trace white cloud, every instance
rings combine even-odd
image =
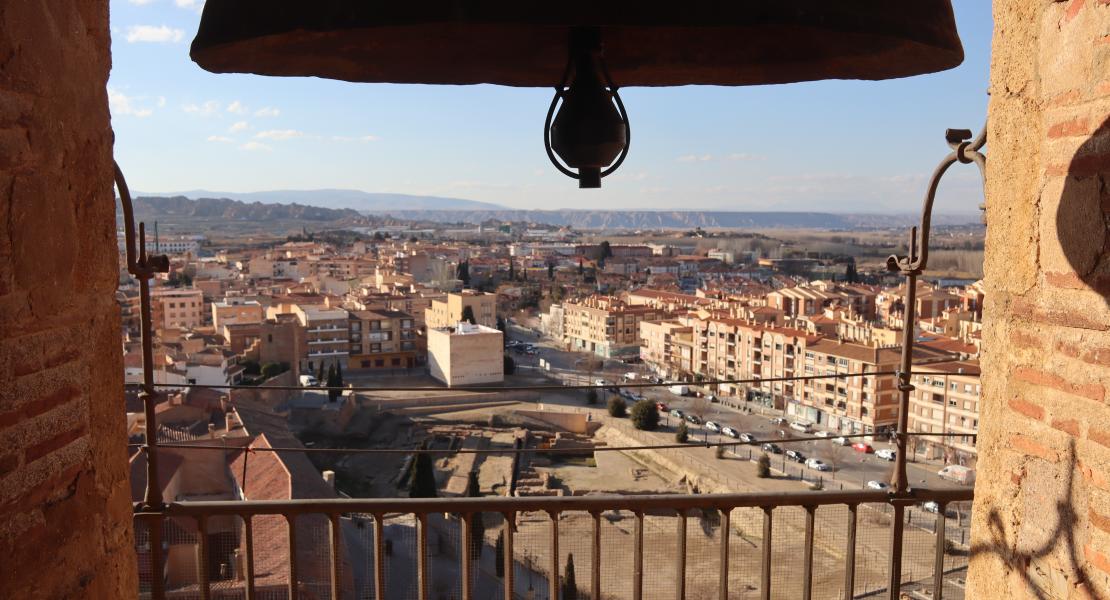
[[[224,136],[216,135],[212,135],[207,138],[207,142],[228,143],[233,143],[234,139]]]
[[[234,133],[243,131],[249,128],[249,124],[245,121],[238,121],[230,126],[229,129],[230,132]]]
[[[241,115],[247,112],[246,108],[240,101],[236,100],[231,102],[226,109],[228,112]]]
[[[179,42],[183,39],[184,31],[180,29],[172,28],[165,26],[138,25],[127,28],[126,40],[131,43],[141,42],[158,43],[174,43]]]
[[[736,161],[752,161],[763,160],[766,158],[763,156],[746,153],[733,153],[725,157],[729,160]]]
[[[271,130],[261,131],[254,136],[259,139],[268,139],[278,141],[291,139],[303,136],[303,132],[296,130],[289,129],[287,130]]]
[[[248,151],[271,151],[272,149],[268,146],[264,144],[254,141],[250,141],[240,146],[240,149]]]
[[[174,0],[177,7],[185,9],[195,10],[198,12],[203,8],[205,0]]]
[[[259,109],[254,112],[254,117],[276,117],[280,115],[280,110],[276,108],[267,106]]]
[[[380,137],[375,135],[351,136],[340,136],[336,135],[329,138],[333,141],[342,142],[353,142],[357,141],[366,142],[380,141]]]
[[[704,162],[712,160],[713,156],[710,154],[697,155],[693,154],[686,155],[680,156],[676,159],[679,162]]]
[[[147,5],[153,2],[155,0],[129,0],[130,3],[135,5],[144,6],[142,5]]]
[[[160,108],[165,107],[166,103],[166,98],[163,96],[158,96],[157,99],[157,106]]]
[[[123,116],[127,115],[142,118],[150,116],[153,112],[151,109],[138,107],[135,103],[136,98],[128,96],[119,91],[110,87],[107,89],[110,109],[112,116]]]
[[[186,113],[195,114],[206,117],[215,114],[220,108],[220,103],[213,100],[209,100],[200,105],[194,104],[185,104],[182,108]]]

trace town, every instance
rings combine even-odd
[[[904,319],[913,319],[916,333],[909,421],[912,478],[930,486],[967,486],[974,482],[980,391],[978,358],[984,295],[979,281],[919,283],[913,308],[904,306],[904,288],[869,263],[842,256],[796,255],[766,258],[758,248],[741,253],[728,232],[686,234],[661,231],[645,243],[618,243],[562,228],[501,225],[446,232],[393,225],[379,230],[306,232],[250,246],[183,233],[148,242],[150,252],[168,253],[171,265],[152,290],[154,378],[165,393],[157,410],[160,453],[178,458],[161,463],[175,497],[281,499],[342,497],[517,496],[889,488],[899,401],[898,372]],[[127,382],[142,383],[137,285],[119,288]],[[139,449],[147,419],[132,387],[128,420],[133,443],[132,480],[140,502],[146,466]],[[230,586],[243,569],[232,527],[210,564]],[[947,534],[958,565],[966,541],[967,507],[954,502]],[[522,555],[519,581],[548,582],[550,557]],[[857,588],[882,587],[880,561],[859,573]],[[397,523],[382,534],[401,547],[416,533]],[[349,590],[365,590],[373,576],[354,566]],[[937,503],[925,502],[911,510],[930,528]],[[312,455],[273,451],[252,461],[248,450],[312,448]],[[195,470],[227,473],[221,482],[184,475]],[[512,447],[536,451],[511,460],[497,454]],[[195,567],[178,572],[179,585],[193,584]],[[216,442],[234,451],[190,451]],[[447,523],[436,524],[442,535],[461,535]],[[545,520],[524,520],[517,528],[543,527]],[[928,557],[916,557],[916,570],[927,573]],[[689,449],[655,450],[678,440]],[[557,561],[563,565],[574,552],[565,547]],[[364,457],[356,450],[394,451]],[[478,589],[497,589],[493,576]]]

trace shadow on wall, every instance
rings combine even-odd
[[[1055,273],[1046,268],[1046,277],[1049,284],[1070,289],[1090,289],[1101,295],[1105,303],[1110,307],[1110,190],[1108,181],[1110,169],[1110,118],[1108,118],[1075,153],[1069,165],[1055,220],[1057,241],[1073,273]]]
[[[1087,536],[1082,530],[1079,519],[1087,514],[1089,494],[1081,487],[1078,494],[1074,488],[1076,472],[1082,467],[1077,459],[1075,439],[1071,439],[1057,464],[1032,458],[1022,465],[1018,494],[1014,498],[1015,507],[1026,517],[1012,541],[1006,538],[1005,515],[993,508],[986,518],[990,542],[972,545],[971,554],[988,553],[997,555],[1022,578],[1031,596],[1044,600],[1057,597],[1058,590],[1045,590],[1061,575],[1073,589],[1082,585],[1091,600],[1110,600],[1110,596],[1095,587],[1105,588],[1106,576],[1091,567],[1084,546]],[[1095,314],[1077,314],[1072,316],[1102,329],[1110,303],[1110,180],[1110,122],[1108,118],[1076,152],[1069,163],[1055,218],[1055,235],[1060,249],[1053,248],[1050,242],[1042,245],[1041,265],[1047,286],[1077,291],[1090,290],[1101,296],[1103,306],[1095,305]],[[1091,585],[1101,580],[1102,586]]]

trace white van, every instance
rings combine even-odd
[[[798,420],[791,423],[789,428],[805,433],[811,432],[812,428],[811,424],[805,421]]]
[[[317,387],[319,384],[318,380],[312,375],[301,375],[299,378],[299,382],[302,387]]]
[[[948,465],[937,472],[941,478],[967,485],[975,484],[975,470],[961,465]]]

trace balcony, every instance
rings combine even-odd
[[[846,597],[886,596],[891,586],[917,597],[941,598],[959,589],[968,559],[957,548],[963,535],[945,515],[947,504],[972,500],[971,489],[918,490],[898,498],[882,491],[572,497],[504,497],[441,499],[339,499],[272,501],[187,501],[171,503],[156,511],[135,511],[141,598],[417,598],[564,598],[568,556],[575,555],[577,597],[641,599],[647,597],[707,598],[831,598],[831,590],[847,590]],[[931,500],[941,509],[934,515],[911,507]]]

